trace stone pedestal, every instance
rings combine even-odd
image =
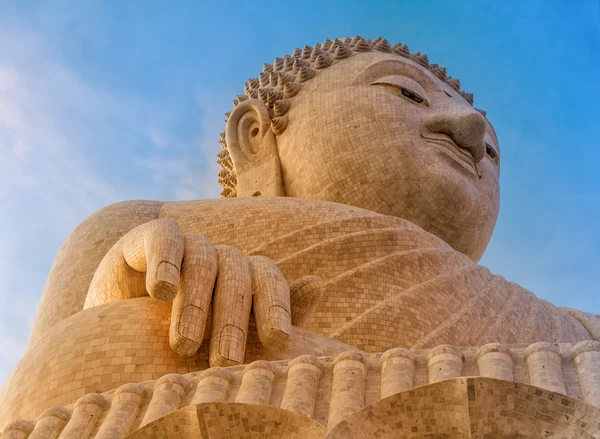
[[[85,395],[79,399],[75,405],[71,419],[66,426],[60,437],[66,439],[88,439],[96,426],[104,410],[109,404],[107,399],[101,394],[94,393]]]
[[[197,385],[195,394],[192,399],[192,404],[206,403],[211,402],[221,402],[226,401],[227,395],[229,391],[230,385],[234,380],[234,376],[224,368],[216,367],[207,370],[203,373],[200,380]]]
[[[381,399],[408,389],[412,388],[414,383],[415,363],[415,355],[413,351],[401,348],[397,348],[386,351],[380,358],[379,364],[381,375],[381,384],[380,397]]]
[[[125,384],[117,389],[113,396],[110,409],[95,439],[106,439],[123,438],[129,434],[144,402],[148,393],[146,389],[140,384]]]
[[[429,383],[431,383],[454,378],[461,376],[464,363],[464,356],[458,348],[448,345],[441,345],[431,350],[427,357],[427,365],[429,373]]]
[[[318,358],[311,356],[301,356],[291,361],[288,365],[288,374],[284,393],[281,408],[287,410],[312,418],[314,411],[317,395],[317,391],[320,378],[326,370],[325,365]]]
[[[183,397],[189,388],[191,383],[186,378],[181,375],[175,374],[168,374],[157,381],[151,400],[141,425],[145,425],[178,409],[179,409]]]
[[[562,363],[559,350],[556,345],[546,342],[539,342],[531,345],[525,350],[524,354],[529,372],[530,384],[544,389],[559,393],[566,394],[564,382]]]
[[[270,362],[260,360],[252,363],[247,366],[244,371],[241,385],[236,398],[236,402],[241,403],[261,405],[269,405],[273,387],[273,383],[276,376],[276,368]]]
[[[70,416],[68,411],[64,408],[60,407],[55,407],[46,410],[41,414],[37,422],[33,431],[27,439],[53,439],[58,438],[60,433],[68,421]]]
[[[576,365],[578,373],[579,381],[581,386],[583,398],[588,403],[600,407],[600,342],[596,341],[583,341],[574,346],[572,349],[571,355]]]
[[[365,379],[367,374],[367,370],[363,355],[359,353],[348,351],[337,356],[333,363],[333,381],[328,422],[328,429],[330,429],[348,416],[364,406]]]
[[[475,360],[478,366],[480,376],[511,381],[514,379],[513,371],[514,365],[514,354],[503,345],[496,343],[493,343],[482,346],[475,355]]]

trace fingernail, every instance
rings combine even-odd
[[[160,281],[170,283],[174,285],[178,283],[179,274],[179,270],[172,264],[166,261],[161,261],[158,266],[156,276],[157,274],[157,280]]]
[[[181,355],[189,356],[196,353],[202,342],[204,329],[204,325],[200,325],[198,322],[205,322],[205,312],[200,308],[193,305],[187,305],[179,314],[172,312],[170,332],[170,342],[172,349]]]
[[[154,291],[149,291],[149,294],[158,300],[168,302],[174,299],[178,291],[179,277],[179,270],[172,264],[162,260],[158,265],[156,272],[156,285],[151,289]]]
[[[221,365],[227,366],[239,364],[243,362],[246,342],[246,333],[241,329],[233,325],[226,325],[221,331],[218,340],[218,358],[214,359]]]
[[[288,349],[291,342],[291,320],[290,316],[286,310],[279,306],[271,306],[268,311],[268,320],[270,327],[268,331],[267,338],[268,347],[280,351],[285,351]]]

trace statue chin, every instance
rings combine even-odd
[[[471,180],[472,176],[464,174],[464,169],[457,169],[453,166],[428,166],[425,171],[429,174],[428,184],[420,184],[415,181],[400,181],[396,179],[378,179],[370,182],[368,195],[358,196],[354,194],[341,191],[323,191],[307,194],[303,192],[299,198],[321,198],[325,201],[331,201],[410,221],[441,239],[457,251],[467,256],[474,262],[478,262],[484,253],[492,235],[499,209],[499,198],[494,195],[482,194],[477,186]]]
[[[443,169],[434,169],[430,184],[424,185],[412,184],[411,188],[416,188],[412,196],[420,201],[416,206],[412,205],[394,212],[394,216],[406,219],[418,225],[428,232],[440,238],[457,251],[464,254],[475,262],[479,261],[483,255],[492,235],[498,214],[499,204],[498,197],[482,191],[478,186],[471,181],[472,176],[464,174],[464,169],[456,170],[454,166]]]

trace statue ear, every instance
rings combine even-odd
[[[228,119],[225,132],[227,145],[237,176],[237,197],[244,197],[260,195],[267,196],[285,196],[280,160],[278,154],[276,137],[271,128],[271,120],[268,108],[261,100],[251,99],[242,102],[234,108]]]

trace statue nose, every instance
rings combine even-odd
[[[426,127],[431,131],[435,133],[442,133],[450,136],[455,143],[459,146],[468,149],[471,153],[475,162],[481,161],[485,154],[485,145],[484,141],[486,120],[478,111],[466,106],[454,104],[450,104],[434,112],[427,116],[425,123]]]

